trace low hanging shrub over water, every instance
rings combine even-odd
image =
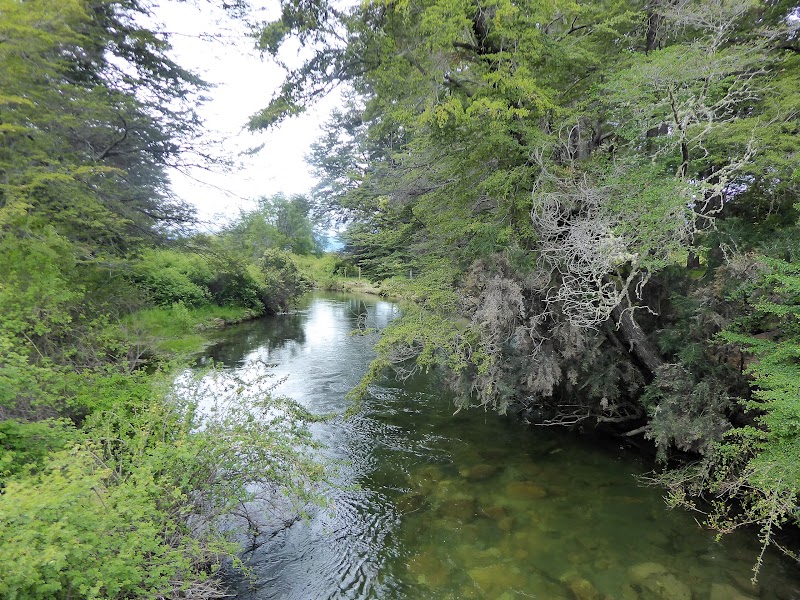
[[[29,472],[6,480],[0,499],[0,560],[4,572],[0,582],[0,597],[11,599],[96,598],[218,598],[224,593],[220,570],[225,562],[237,565],[242,522],[254,536],[262,528],[300,512],[315,497],[314,488],[322,483],[323,474],[308,454],[313,445],[304,424],[309,416],[291,400],[271,396],[261,373],[245,383],[213,370],[200,379],[183,378],[174,386],[164,374],[157,379],[134,376],[127,382],[127,403],[114,402],[92,414],[81,432],[74,431],[70,441]],[[282,506],[285,514],[264,510],[268,499],[270,507]]]

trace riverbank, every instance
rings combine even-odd
[[[178,302],[169,307],[143,309],[126,316],[95,334],[105,342],[106,356],[87,355],[95,364],[57,366],[45,363],[28,367],[37,380],[38,401],[60,408],[58,413],[31,403],[27,414],[0,404],[0,510],[4,523],[0,530],[0,563],[6,568],[0,582],[0,597],[40,599],[59,598],[218,598],[225,592],[220,569],[222,562],[239,563],[240,542],[230,525],[240,507],[257,495],[282,493],[301,505],[313,500],[314,486],[324,476],[311,458],[303,414],[291,400],[271,397],[264,387],[244,385],[219,386],[219,372],[207,370],[201,378],[187,376],[187,357],[208,345],[210,331],[261,316],[260,311],[236,306],[202,305],[190,309]]]
[[[325,291],[330,291],[359,294],[366,294],[376,296],[387,297],[388,295],[381,285],[376,285],[365,279],[343,278],[334,278],[325,281],[315,288]]]
[[[157,307],[140,310],[126,317],[120,325],[121,332],[125,338],[138,347],[149,347],[153,353],[169,358],[184,358],[202,349],[208,341],[204,333],[208,331],[262,317],[265,311],[233,305],[220,306],[215,304],[209,304],[190,308],[178,303],[168,307]]]
[[[327,253],[320,256],[308,255],[293,255],[293,259],[298,268],[312,283],[315,290],[349,293],[366,294],[377,296],[386,296],[387,294],[382,285],[373,283],[365,277],[351,276],[358,273],[358,268],[349,265],[340,259],[336,254]]]
[[[346,265],[333,254],[327,254],[319,257],[313,256],[293,256],[298,267],[312,282],[315,290],[370,295],[396,301],[405,301],[418,302],[421,296],[420,287],[417,285],[418,281],[399,276],[386,279],[378,283],[372,281],[366,277],[359,276],[355,277],[351,276],[359,268]]]

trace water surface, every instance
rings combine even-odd
[[[243,600],[384,599],[429,598],[628,600],[785,600],[800,599],[797,567],[770,554],[756,588],[748,582],[758,549],[747,535],[728,536],[720,544],[686,512],[667,510],[659,489],[642,486],[635,477],[650,467],[620,447],[555,430],[528,427],[516,420],[477,409],[453,414],[452,398],[434,378],[419,377],[402,385],[390,380],[374,386],[360,413],[349,420],[338,419],[313,426],[314,436],[326,445],[323,458],[337,464],[340,490],[332,494],[330,507],[314,511],[309,519],[297,522],[244,556],[254,572],[251,581],[240,581],[237,597]],[[342,412],[350,405],[344,396],[360,379],[373,355],[374,335],[351,335],[359,327],[383,327],[399,314],[397,306],[387,301],[328,294],[309,297],[296,312],[228,328],[206,354],[234,373],[263,360],[277,379],[285,378],[276,389],[318,413]]]

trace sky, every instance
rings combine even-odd
[[[247,118],[266,106],[283,79],[284,70],[267,58],[260,58],[243,24],[229,19],[212,2],[193,4],[172,0],[161,0],[153,10],[153,20],[163,26],[173,47],[172,57],[179,63],[215,86],[205,94],[210,100],[197,110],[205,122],[208,139],[220,143],[222,152],[240,163],[229,172],[211,172],[197,167],[183,173],[173,170],[170,174],[173,193],[196,206],[201,230],[212,231],[243,210],[253,209],[256,198],[282,192],[289,194],[308,192],[316,183],[304,159],[331,110],[341,103],[341,96],[336,92],[321,100],[303,115],[291,118],[275,129],[267,132],[251,133],[246,130]],[[256,13],[261,21],[276,18],[279,8],[277,0],[262,0],[262,8]],[[263,149],[253,156],[242,156],[243,151],[262,145]],[[221,32],[221,40],[208,39],[206,34]],[[300,59],[281,55],[282,60],[290,64]]]

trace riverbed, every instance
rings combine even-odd
[[[703,516],[666,508],[660,489],[643,485],[639,478],[653,466],[615,444],[558,430],[528,426],[516,419],[476,409],[454,413],[453,399],[435,377],[419,376],[402,383],[389,379],[372,386],[361,410],[352,419],[337,418],[312,425],[313,434],[324,446],[319,459],[329,462],[338,484],[326,507],[317,508],[244,555],[253,576],[236,580],[236,597],[245,600],[469,598],[509,600],[521,598],[596,600],[800,600],[797,565],[769,553],[756,587],[749,580],[759,548],[749,534],[728,535],[720,542],[696,523]],[[344,395],[361,379],[373,355],[374,334],[352,335],[353,330],[384,327],[400,313],[396,304],[375,298],[319,293],[304,299],[294,312],[226,328],[198,364],[213,360],[235,375],[255,363],[264,364],[278,384],[273,393],[290,396],[317,414],[342,413],[351,405]]]

